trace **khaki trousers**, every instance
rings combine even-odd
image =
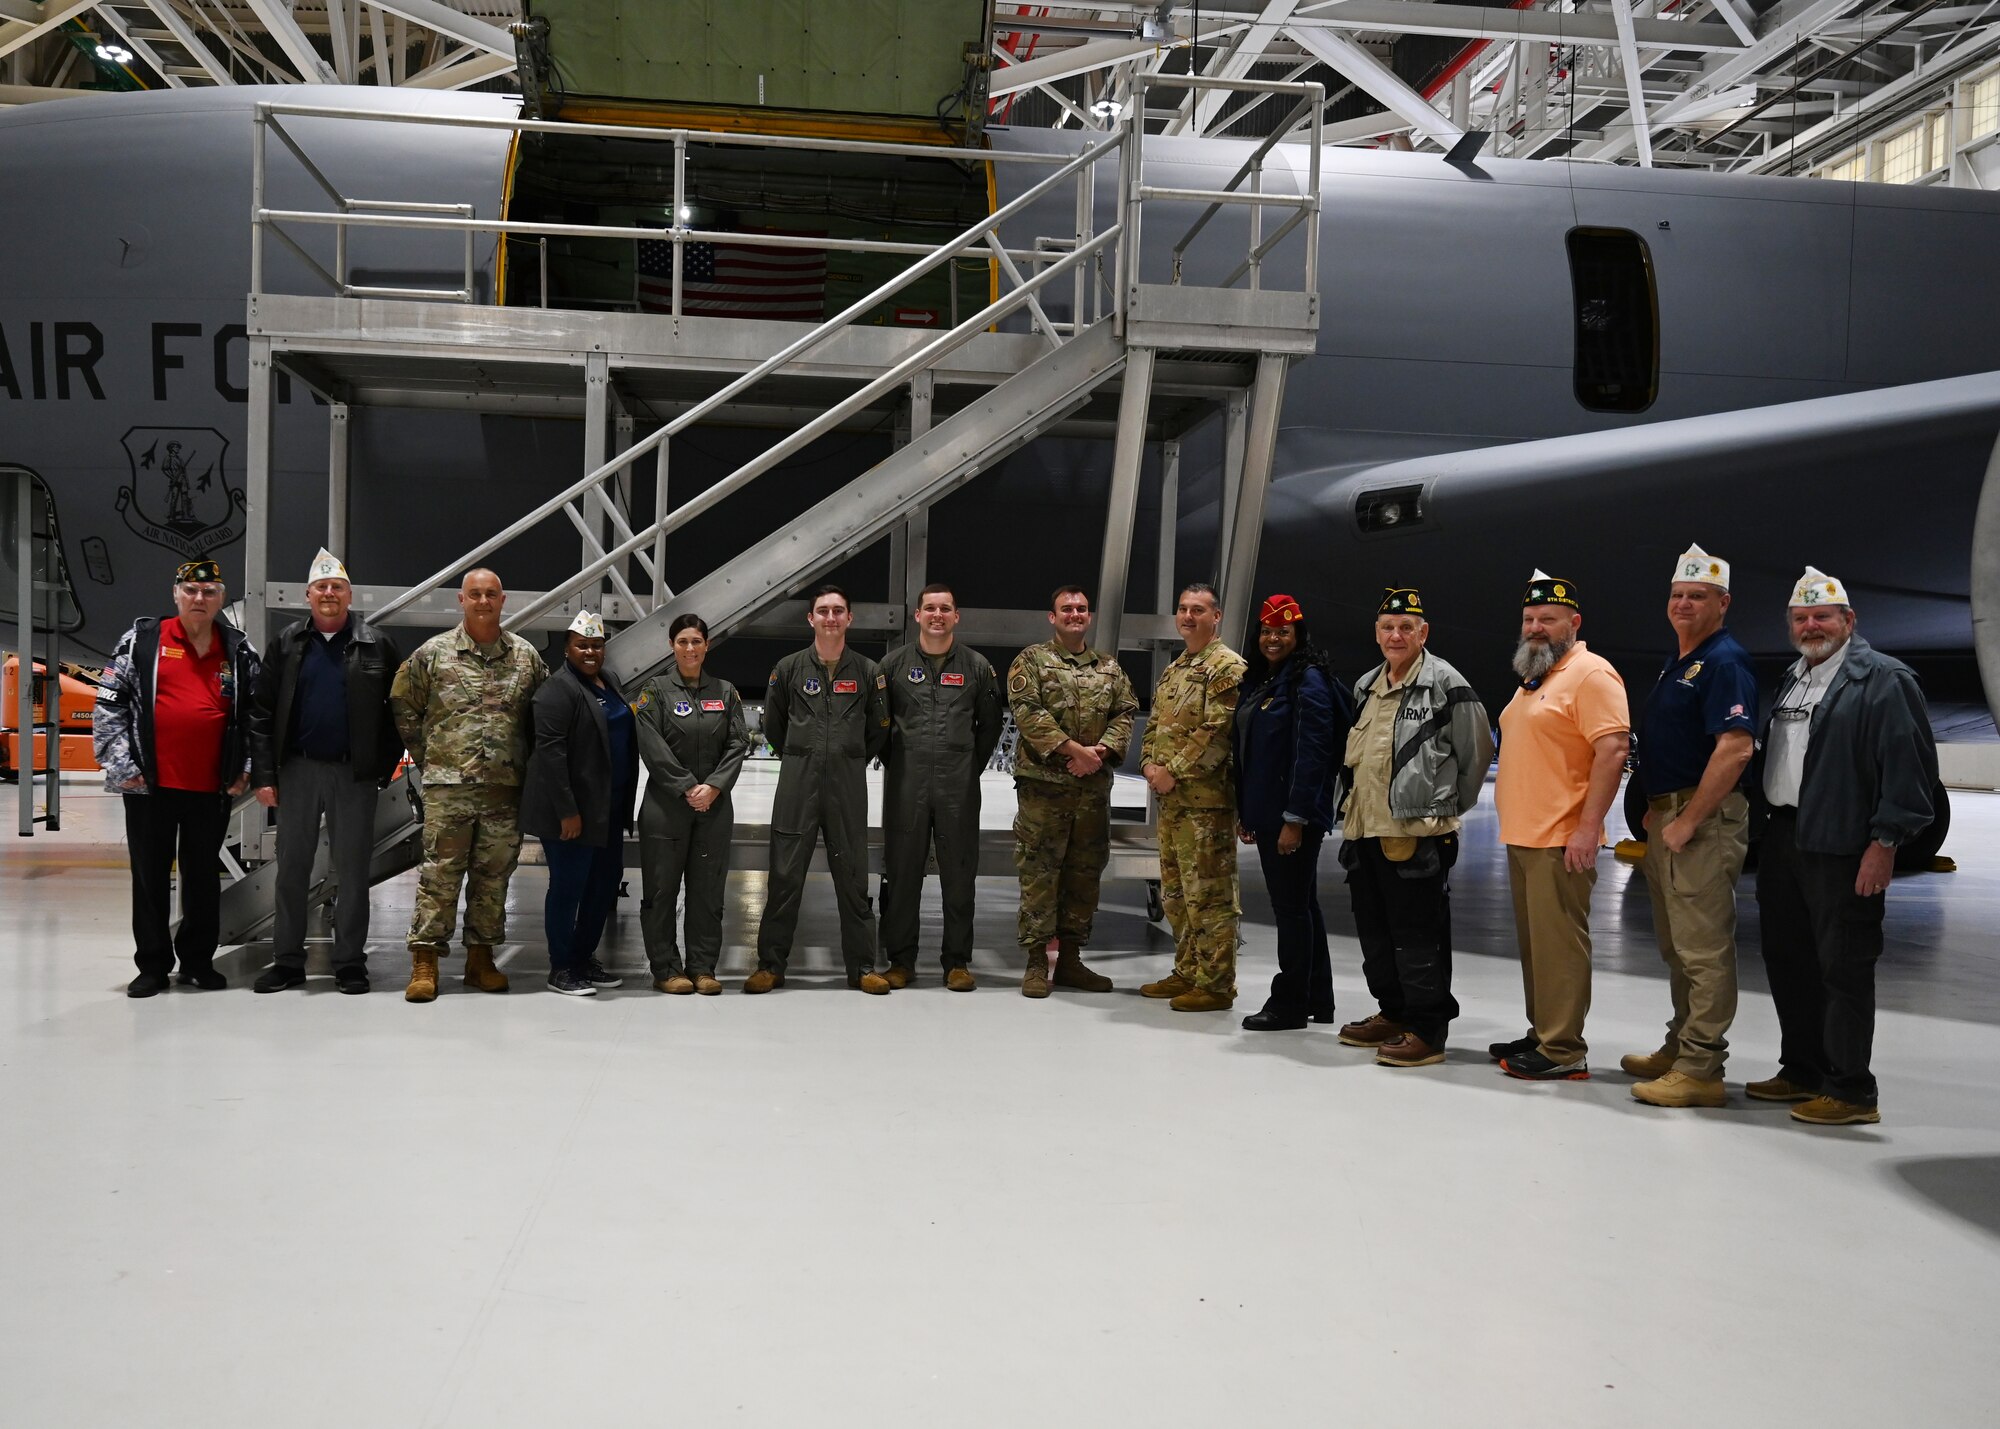
[[[1735,886],[1747,856],[1748,802],[1740,791],[1729,794],[1678,854],[1667,849],[1658,834],[1685,807],[1695,792],[1690,788],[1650,799],[1652,824],[1642,865],[1651,902],[1657,943],[1670,975],[1672,1012],[1662,1050],[1673,1056],[1675,1069],[1704,1080],[1721,1078],[1727,1053],[1727,1035],[1738,1006]]]
[[[1581,1031],[1590,1005],[1591,985],[1589,910],[1596,877],[1595,866],[1575,874],[1565,869],[1563,847],[1539,848],[1508,845],[1508,865],[1526,998],[1526,1011],[1543,1055],[1556,1064],[1567,1065],[1583,1060],[1588,1050]]]

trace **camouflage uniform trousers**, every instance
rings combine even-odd
[[[495,946],[505,939],[505,899],[509,881],[518,861],[522,838],[518,820],[520,789],[516,785],[437,785],[424,790],[423,861],[408,944],[444,947],[452,936],[461,881],[465,884],[465,945]]]
[[[1102,873],[1109,860],[1109,786],[1063,785],[1040,779],[1016,779],[1017,804],[1015,860],[1020,879],[1018,937],[1023,948],[1043,949],[1052,937],[1071,939],[1080,947],[1090,941]]]
[[[1175,941],[1174,973],[1195,987],[1231,997],[1236,993],[1235,968],[1240,907],[1234,809],[1187,806],[1170,795],[1162,799],[1158,827],[1162,901]]]

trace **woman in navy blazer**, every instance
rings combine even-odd
[[[595,954],[622,880],[625,834],[632,821],[639,763],[634,716],[616,680],[603,670],[606,642],[602,618],[586,610],[575,618],[566,637],[564,665],[536,691],[534,705],[536,742],[522,793],[519,822],[524,833],[541,839],[549,872],[544,918],[551,965],[548,986],[558,993],[588,996],[622,981],[600,964]]]
[[[1242,1019],[1244,1028],[1255,1031],[1286,1030],[1334,1021],[1334,1000],[1326,927],[1317,895],[1317,867],[1322,843],[1331,827],[1342,752],[1353,715],[1343,683],[1331,674],[1325,654],[1310,642],[1302,608],[1288,595],[1272,595],[1261,607],[1257,640],[1233,727],[1239,839],[1257,847],[1275,918],[1279,969],[1263,1009]]]

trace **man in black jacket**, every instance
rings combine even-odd
[[[1782,1035],[1779,1074],[1745,1088],[1751,1098],[1795,1103],[1792,1118],[1819,1126],[1879,1122],[1877,1085],[1870,1068],[1874,1014],[1874,969],[1883,947],[1882,921],[1896,848],[1930,825],[1937,768],[1935,746],[1922,693],[1909,667],[1874,650],[1855,633],[1856,615],[1840,582],[1809,566],[1793,590],[1788,611],[1791,641],[1802,657],[1788,669],[1766,716],[1760,778],[1772,814],[1760,846],[1757,888],[1762,946]]]
[[[206,558],[181,564],[172,590],[178,614],[164,619],[142,618],[120,639],[99,691],[93,717],[93,746],[108,789],[123,798],[133,889],[132,921],[138,973],[128,986],[128,996],[142,999],[163,991],[178,957],[181,985],[213,990],[227,985],[213,964],[219,936],[220,900],[219,854],[228,826],[230,799],[248,783],[244,713],[258,672],[258,657],[244,634],[219,617],[226,595],[219,564]],[[177,930],[169,929],[174,866],[179,865],[183,913]]]
[[[278,810],[278,862],[274,917],[274,962],[252,984],[258,994],[304,985],[307,902],[321,816],[325,816],[338,895],[335,902],[333,968],[338,991],[355,995],[369,990],[366,962],[371,864],[377,795],[393,776],[404,749],[388,706],[388,692],[402,657],[394,641],[351,611],[352,588],[341,562],[322,547],[311,566],[306,584],[311,616],[286,627],[275,639],[258,681],[249,721],[253,786],[262,805]]]

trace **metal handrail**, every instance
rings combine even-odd
[[[914,353],[736,471],[601,556],[503,622],[508,630],[529,622],[544,611],[567,600],[571,592],[586,585],[654,539],[668,534],[700,515],[916,373],[967,342],[985,327],[1030,302],[1037,289],[1086,261],[1121,236],[1121,225],[1112,225],[1087,244]]]
[[[456,574],[530,529],[579,496],[704,417],[896,293],[917,278],[953,258],[1026,209],[1057,184],[1094,163],[1124,140],[1117,135],[1083,151],[987,218],[782,349],[515,522],[378,611],[375,618],[381,619],[442,585]]]

